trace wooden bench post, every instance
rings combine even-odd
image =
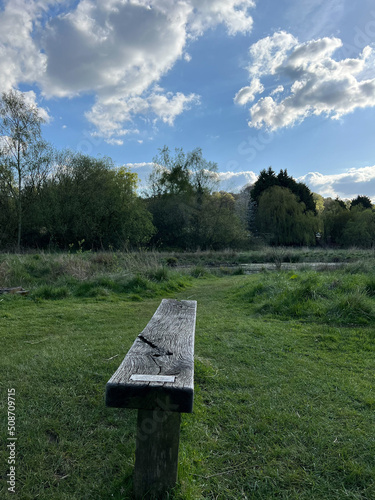
[[[194,389],[194,340],[197,301],[180,301],[169,299],[163,299],[151,320],[135,341],[119,367],[106,385],[106,406],[138,409],[135,468],[134,473],[134,493],[136,498],[159,498],[169,489],[175,486],[177,479],[178,455],[181,413],[192,413]]]

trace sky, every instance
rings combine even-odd
[[[352,199],[358,195],[368,195],[375,203],[375,2],[371,0],[191,0],[0,0],[0,92],[16,89],[26,92],[29,100],[37,105],[46,122],[43,126],[43,136],[59,149],[68,148],[94,156],[110,156],[117,165],[126,165],[139,175],[144,188],[153,160],[161,147],[182,148],[186,153],[200,147],[204,158],[217,163],[221,189],[235,191],[255,181],[260,171],[271,166],[277,174],[281,168],[322,196]]]

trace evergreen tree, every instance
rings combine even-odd
[[[360,206],[364,209],[371,209],[372,207],[372,203],[370,199],[366,196],[360,196],[359,194],[359,196],[351,201],[350,209],[354,208],[355,207]]]

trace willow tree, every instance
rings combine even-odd
[[[41,137],[41,125],[44,121],[35,105],[27,101],[26,95],[13,89],[8,92],[3,92],[0,101],[0,173],[1,179],[7,186],[11,195],[15,201],[17,214],[17,250],[20,250],[22,233],[23,197],[23,189],[28,180],[35,180],[35,176],[40,174],[41,163],[50,163],[44,159],[39,161],[48,147]]]
[[[274,185],[265,190],[260,196],[259,201],[259,207],[257,217],[257,224],[262,235],[268,239],[271,244],[278,245],[311,245],[315,244],[315,235],[318,229],[318,219],[312,211],[306,211],[306,207],[290,189]]]

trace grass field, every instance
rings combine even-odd
[[[298,271],[265,272],[247,276],[223,269],[214,276],[201,264],[184,273],[161,267],[159,261],[141,265],[133,255],[134,267],[122,268],[120,255],[62,256],[54,258],[30,255],[24,257],[2,256],[0,263],[4,286],[23,286],[31,290],[28,297],[0,295],[1,385],[1,474],[0,497],[27,499],[131,499],[134,459],[136,411],[110,408],[104,406],[105,384],[118,366],[138,334],[145,326],[163,297],[198,300],[195,357],[195,401],[193,414],[183,414],[180,447],[179,483],[169,497],[176,500],[221,499],[375,499],[375,392],[374,388],[375,314],[375,273],[371,254],[365,264],[354,263],[342,270],[320,272]],[[7,493],[8,453],[7,410],[7,389],[15,389],[16,438],[16,496]]]

